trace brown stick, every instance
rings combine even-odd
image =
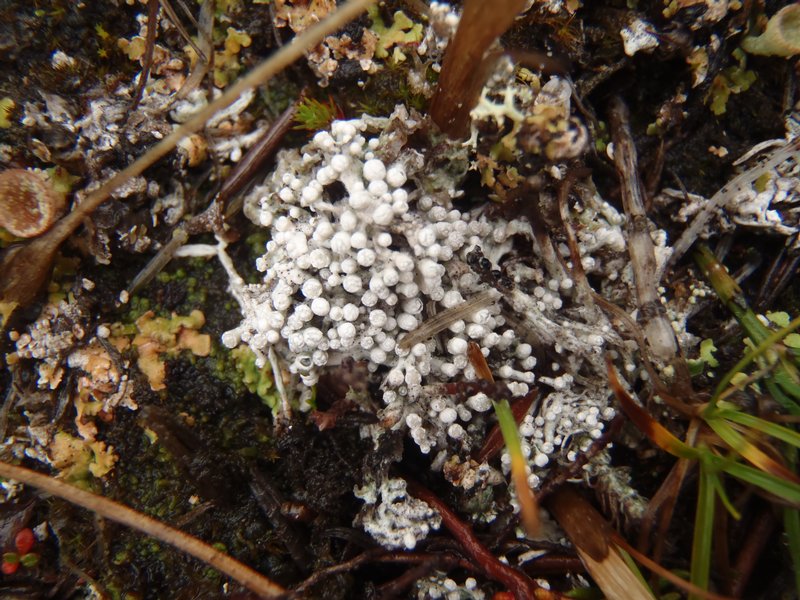
[[[770,508],[763,508],[754,521],[747,536],[742,544],[741,549],[736,558],[733,570],[735,574],[729,591],[730,595],[737,598],[742,596],[758,562],[763,557],[763,552],[773,533],[777,524],[777,520]]]
[[[54,495],[94,512],[104,517],[137,530],[195,557],[232,578],[248,589],[262,597],[275,597],[286,591],[282,587],[268,579],[256,571],[198,539],[148,516],[107,498],[85,491],[54,478],[28,469],[0,462],[0,477],[16,480]]]
[[[668,364],[675,357],[677,350],[674,332],[661,304],[657,289],[659,281],[659,275],[645,207],[643,187],[639,176],[637,154],[629,123],[629,109],[619,96],[612,98],[609,110],[609,118],[614,144],[614,161],[620,180],[623,203],[627,219],[627,230],[629,235],[628,248],[633,271],[639,312],[646,338],[654,355]]]
[[[433,120],[448,137],[457,140],[467,136],[470,112],[477,102],[482,88],[489,74],[490,65],[486,64],[485,57],[487,51],[492,45],[511,25],[525,5],[525,0],[496,0],[490,3],[483,0],[466,0],[457,31],[446,52],[436,92],[431,105],[430,114]]]

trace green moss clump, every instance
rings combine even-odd
[[[241,387],[257,395],[274,413],[280,408],[280,401],[275,388],[271,370],[267,367],[259,369],[256,365],[256,356],[248,346],[240,346],[222,355],[217,363],[217,372],[218,376],[236,386]]]

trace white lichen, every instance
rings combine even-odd
[[[436,511],[423,501],[412,497],[407,493],[405,479],[391,478],[384,481],[377,490],[373,483],[354,490],[355,495],[366,502],[356,521],[383,546],[389,548],[402,548],[413,551],[419,541],[425,539],[430,532],[439,528],[442,519]]]

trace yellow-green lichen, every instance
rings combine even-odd
[[[211,349],[211,340],[209,335],[199,333],[199,329],[205,324],[205,317],[201,311],[195,309],[187,316],[180,316],[173,314],[170,318],[158,317],[151,311],[146,312],[136,320],[135,325],[116,324],[112,326],[112,335],[122,341],[133,333],[132,345],[138,352],[137,365],[147,377],[151,388],[155,391],[165,389],[165,368],[164,357],[176,356],[183,350],[189,350],[193,356],[209,356]],[[120,350],[128,345],[121,343]]]
[[[389,57],[389,49],[395,47],[392,57],[392,61],[399,62],[405,59],[400,46],[419,43],[423,36],[423,29],[421,24],[415,23],[401,11],[394,12],[392,25],[387,26],[381,18],[377,6],[373,5],[369,8],[369,15],[373,23],[371,29],[379,37],[374,57],[384,59]]]
[[[732,56],[739,61],[738,65],[734,65],[725,69],[713,79],[709,95],[709,105],[712,112],[718,116],[726,113],[728,100],[731,94],[739,94],[748,90],[757,80],[757,76],[754,71],[746,69],[746,59],[741,50],[735,50]]]

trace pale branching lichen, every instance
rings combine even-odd
[[[800,195],[800,170],[797,163],[797,153],[790,146],[800,132],[793,129],[793,124],[798,115],[796,110],[786,119],[787,139],[768,140],[758,144],[733,163],[741,167],[752,165],[737,176],[745,181],[742,185],[726,186],[714,196],[719,200],[713,204],[704,196],[666,187],[656,198],[656,205],[663,206],[679,202],[677,210],[670,211],[674,221],[686,222],[711,205],[715,216],[698,234],[704,238],[741,226],[761,229],[785,236],[796,235],[800,228],[800,211],[797,206]],[[766,161],[778,163],[771,168]]]
[[[365,501],[365,505],[356,520],[374,538],[385,547],[394,549],[399,548],[409,550],[413,550],[418,542],[426,537],[433,530],[439,529],[441,518],[436,511],[423,501],[410,496],[406,489],[406,481],[398,478],[386,479],[377,489],[374,483],[355,490],[355,495]]]
[[[286,411],[290,405],[309,410],[319,374],[348,360],[363,361],[384,402],[375,425],[364,426],[361,433],[379,442],[387,430],[404,430],[448,481],[479,496],[504,479],[496,469],[473,459],[492,420],[490,396],[473,391],[458,399],[442,385],[457,380],[475,381],[477,374],[467,355],[471,342],[478,345],[496,379],[505,382],[512,396],[525,395],[535,385],[541,389],[541,404],[521,424],[522,449],[531,470],[529,482],[535,489],[549,469],[573,462],[603,433],[604,424],[615,415],[605,382],[605,351],[615,349],[630,373],[639,371],[633,346],[620,339],[607,315],[592,302],[586,281],[572,280],[570,251],[564,241],[538,238],[527,220],[501,218],[461,203],[460,187],[469,162],[497,170],[496,180],[519,186],[525,181],[508,170],[524,147],[528,172],[535,166],[556,182],[564,176],[561,162],[579,156],[589,148],[587,129],[573,113],[570,82],[560,77],[517,79],[509,63],[502,63],[473,112],[473,138],[468,146],[437,143],[438,161],[426,160],[426,119],[399,106],[389,118],[368,117],[334,122],[300,149],[280,152],[275,171],[245,198],[245,215],[269,231],[264,253],[256,262],[262,281],[247,285],[237,274],[222,242],[213,249],[229,273],[232,293],[241,306],[243,321],[221,337],[225,346],[247,345],[256,356],[256,366],[271,366]],[[628,311],[637,310],[622,214],[589,186],[579,186],[568,207],[583,270],[600,283],[597,292]],[[377,490],[389,480],[372,482],[373,496],[362,524],[384,544],[408,546],[422,530],[406,538],[397,516],[378,509]],[[655,229],[651,235],[658,268],[670,256],[665,233]],[[685,311],[663,298],[676,329],[683,326]],[[490,496],[476,511],[489,521],[495,513]],[[541,206],[556,202],[546,188],[539,193]],[[434,315],[449,315],[458,314],[437,329]],[[521,261],[515,247],[534,249]],[[501,468],[508,473],[509,458],[504,454]],[[505,150],[492,155],[496,140]],[[678,337],[689,346],[697,341],[690,337]]]

